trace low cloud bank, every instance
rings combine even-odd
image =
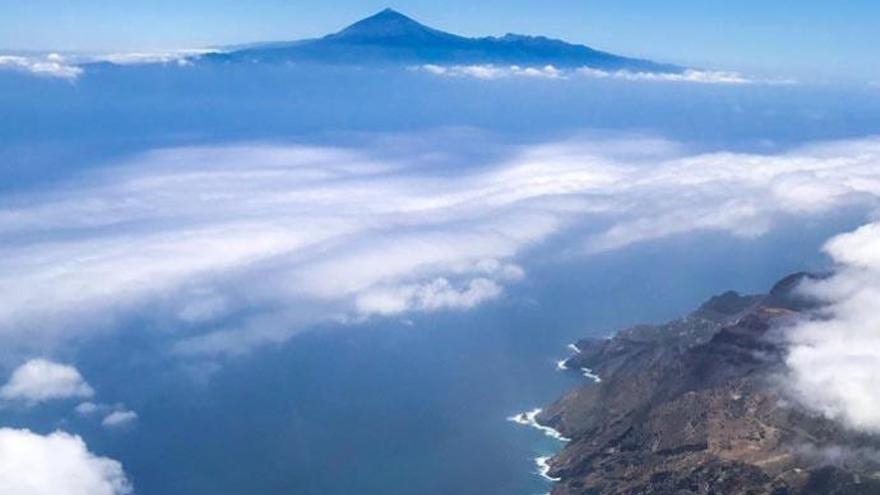
[[[698,231],[714,231],[747,238],[763,235],[783,218],[815,216],[846,205],[872,209],[880,195],[880,138],[816,144],[777,154],[691,153],[677,143],[645,138],[574,139],[531,146],[505,146],[494,164],[467,167],[432,137],[401,159],[380,154],[394,143],[387,138],[376,148],[345,149],[256,144],[159,150],[145,154],[105,173],[81,179],[75,187],[22,198],[0,213],[0,336],[9,343],[54,343],[102,328],[107,331],[141,307],[179,338],[173,348],[180,353],[238,353],[263,343],[280,341],[315,323],[419,312],[463,310],[504,296],[506,288],[526,276],[527,250],[574,228],[584,254],[608,251],[651,240]],[[437,168],[438,155],[456,166],[453,174]]]
[[[569,80],[580,79],[602,79],[632,82],[683,83],[721,85],[786,85],[797,84],[794,79],[771,79],[753,78],[737,72],[729,71],[686,69],[682,72],[650,72],[623,70],[606,70],[584,67],[574,69],[560,68],[553,65],[530,66],[489,64],[451,65],[423,64],[408,69],[443,77],[476,79],[489,81],[514,78],[529,79]],[[197,56],[215,51],[210,50],[186,49],[163,52],[127,52],[96,54],[0,54],[0,70],[10,70],[28,73],[39,76],[75,81],[84,73],[84,66],[91,63],[107,63],[119,65],[161,64],[165,65],[188,66],[193,64]]]
[[[580,78],[616,80],[634,82],[653,82],[734,85],[762,84],[767,85],[788,85],[797,83],[790,79],[757,79],[736,72],[724,71],[688,69],[681,72],[647,72],[624,70],[605,70],[586,67],[574,69],[561,69],[551,65],[530,67],[515,65],[480,64],[476,65],[445,65],[425,64],[416,69],[438,76],[487,80],[493,80],[513,78],[562,79],[576,79]]]
[[[57,432],[44,436],[25,430],[0,428],[0,493],[12,495],[126,495],[132,493],[132,488],[119,462],[92,454],[80,437],[61,432]]]
[[[424,71],[434,75],[452,77],[465,77],[488,80],[516,77],[555,79],[562,78],[565,73],[551,65],[539,67],[524,67],[516,65],[502,66],[489,64],[479,65],[456,65],[446,66],[427,64],[420,67]]]
[[[84,56],[82,61],[95,62],[105,62],[117,65],[165,64],[171,64],[181,66],[192,65],[191,59],[196,56],[214,52],[216,50],[198,49],[183,49],[161,52],[129,52],[109,53],[97,55]]]
[[[51,53],[47,54],[0,54],[0,70],[9,70],[27,73],[37,76],[55,78],[70,81],[74,81],[84,74],[86,64],[103,62],[118,65],[169,64],[180,66],[187,66],[192,64],[191,60],[194,56],[213,52],[213,50],[191,49],[162,52],[128,52],[96,54],[80,54],[76,53],[66,54]]]
[[[588,68],[580,68],[577,72],[581,76],[604,79],[615,79],[629,81],[666,82],[677,82],[703,84],[715,84],[736,85],[755,84],[759,83],[767,84],[772,81],[753,79],[736,72],[688,69],[680,73],[635,72],[623,70],[613,71],[607,71]]]
[[[12,70],[22,72],[30,73],[35,75],[70,80],[75,80],[82,74],[83,69],[71,63],[65,57],[54,53],[43,56],[5,55],[0,55],[0,70]]]

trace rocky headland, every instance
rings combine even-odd
[[[569,439],[564,448],[548,462],[547,475],[556,480],[552,495],[623,494],[717,494],[722,495],[757,494],[880,494],[880,438],[857,432],[806,410],[788,397],[785,386],[785,328],[798,319],[812,317],[818,304],[798,294],[796,287],[808,274],[795,274],[777,283],[768,294],[743,296],[732,291],[713,297],[690,315],[663,325],[641,325],[623,330],[610,339],[586,339],[575,343],[576,352],[562,364],[569,370],[585,370],[594,378],[543,410],[536,419]]]

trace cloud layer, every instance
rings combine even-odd
[[[433,75],[452,77],[464,77],[487,80],[515,77],[554,79],[562,78],[565,73],[551,65],[540,67],[524,67],[516,65],[504,66],[488,64],[480,65],[457,65],[445,66],[432,64],[420,65],[420,69]]]
[[[0,428],[0,493],[12,495],[124,495],[133,492],[120,463],[109,458],[96,456],[89,451],[80,437],[61,432],[57,432],[44,436],[24,430]]]
[[[750,77],[737,72],[727,71],[687,69],[679,73],[640,72],[625,70],[606,70],[583,67],[575,69],[561,69],[552,65],[532,66],[488,64],[451,65],[423,64],[409,69],[444,77],[496,80],[512,78],[545,79],[603,79],[633,82],[651,82],[735,85],[763,84],[768,85],[787,85],[797,83],[791,79],[759,79]],[[57,78],[74,81],[84,73],[84,64],[103,62],[117,65],[170,64],[181,66],[192,65],[194,57],[214,51],[190,49],[161,52],[145,52],[61,55],[57,53],[43,54],[0,54],[0,70],[11,70],[30,73],[34,75]]]
[[[67,61],[63,56],[54,53],[43,56],[5,55],[0,54],[0,70],[11,70],[30,73],[39,76],[51,77],[69,80],[74,80],[82,74],[83,69]]]
[[[491,64],[469,65],[445,65],[425,64],[416,69],[438,76],[490,80],[513,78],[568,79],[586,78],[593,79],[604,79],[634,82],[656,82],[731,85],[765,84],[774,85],[796,83],[789,79],[760,79],[752,78],[736,72],[688,69],[680,73],[639,72],[626,70],[617,70],[611,71],[586,67],[574,69],[561,69],[551,65],[528,67],[516,65],[499,65]]]
[[[199,49],[185,49],[160,52],[129,52],[94,54],[85,54],[75,53],[62,55],[58,53],[40,54],[0,54],[0,70],[9,70],[28,73],[38,76],[56,78],[71,81],[77,80],[85,72],[84,65],[92,63],[110,63],[116,65],[171,64],[182,66],[192,65],[191,59],[195,56],[213,52],[215,50]]]
[[[110,330],[132,312],[149,307],[151,315],[179,336],[178,353],[239,352],[261,343],[282,340],[296,330],[323,321],[422,311],[461,310],[503,296],[505,287],[524,277],[524,252],[558,234],[575,231],[583,253],[600,252],[674,235],[709,229],[743,237],[760,236],[783,217],[816,215],[847,204],[873,208],[880,193],[880,139],[817,144],[778,154],[690,153],[679,144],[650,138],[602,139],[579,138],[533,146],[506,146],[495,163],[479,166],[460,162],[439,144],[422,144],[404,159],[381,154],[394,144],[385,139],[378,148],[341,149],[257,144],[160,150],[148,153],[100,175],[83,178],[73,187],[25,198],[0,213],[0,335],[11,341],[54,342],[95,330]],[[233,326],[228,317],[247,310]]]

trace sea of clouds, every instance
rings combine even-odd
[[[405,141],[413,153],[387,154],[396,137],[391,136],[357,147],[324,147],[285,143],[253,143],[161,149],[131,157],[108,169],[83,175],[51,189],[5,199],[0,214],[0,338],[11,361],[43,355],[97,333],[122,331],[129,316],[148,314],[173,337],[167,351],[181,359],[209,359],[248,352],[324,322],[355,322],[373,318],[404,317],[412,312],[461,311],[503,297],[507,289],[528,276],[530,250],[566,233],[567,250],[588,256],[662,238],[708,230],[742,238],[761,236],[783,222],[798,221],[850,206],[872,213],[880,197],[880,138],[818,143],[775,153],[699,152],[679,143],[648,137],[575,137],[539,144],[489,144],[501,148],[489,163],[459,164],[453,150],[429,139]],[[860,429],[880,432],[880,317],[880,224],[872,224],[829,241],[826,251],[838,266],[835,275],[804,288],[828,304],[822,317],[790,328],[790,388],[806,407]],[[87,399],[95,393],[72,366],[32,360],[18,367],[0,393],[6,400]],[[0,442],[32,445],[36,455],[58,455],[48,446],[57,445],[99,478],[91,493],[126,493],[129,487],[113,462],[90,455],[78,438],[60,433],[44,436],[18,430],[0,430]],[[84,414],[102,410],[107,428],[130,423],[138,417],[124,406],[79,405]],[[54,459],[34,459],[36,468]]]
[[[183,329],[173,351],[181,353],[239,353],[261,344],[281,340],[305,326],[327,320],[346,321],[418,311],[461,310],[503,296],[505,287],[527,276],[525,251],[577,226],[589,225],[579,236],[577,249],[585,255],[688,232],[712,230],[740,237],[760,236],[785,218],[815,215],[848,205],[874,209],[880,190],[880,138],[816,144],[776,154],[692,153],[679,144],[649,137],[615,140],[574,139],[529,146],[509,145],[496,163],[453,170],[432,167],[430,148],[406,158],[384,156],[369,147],[344,149],[285,144],[242,144],[157,150],[47,192],[19,196],[0,211],[0,336],[9,343],[47,346],[93,332],[110,331],[127,314],[148,306],[169,325]],[[251,308],[266,308],[231,327],[223,323],[232,314]],[[870,238],[871,229],[853,239]]]

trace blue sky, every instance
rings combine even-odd
[[[625,54],[713,67],[874,80],[880,77],[871,47],[880,46],[880,35],[875,28],[880,17],[880,5],[870,0],[830,2],[824,0],[732,1],[710,0],[625,0],[621,1],[565,0],[538,3],[524,0],[475,2],[451,0],[442,3],[425,0],[342,0],[331,2],[312,0],[259,0],[248,2],[229,0],[152,1],[134,2],[122,0],[43,0],[36,2],[1,0],[3,15],[0,19],[0,49],[117,51],[169,49],[263,40],[295,39],[328,33],[384,7],[390,6],[436,27],[467,35],[498,34],[513,32],[550,35]]]

